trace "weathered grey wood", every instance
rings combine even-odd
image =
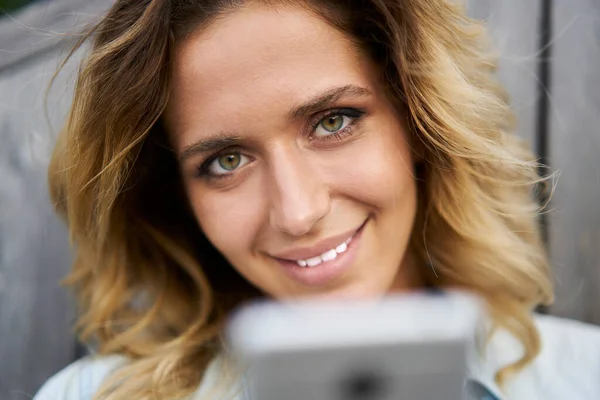
[[[46,171],[53,140],[45,121],[43,105],[44,88],[57,65],[56,55],[52,54],[42,59],[35,59],[33,64],[20,67],[10,73],[0,75],[0,130],[2,138],[0,149],[0,271],[4,283],[0,296],[0,399],[28,399],[24,393],[32,394],[48,376],[73,360],[75,344],[71,331],[73,315],[73,307],[64,289],[57,284],[69,269],[70,258],[66,230],[53,214],[47,195]],[[55,102],[49,104],[56,123],[58,112],[65,110],[65,95],[58,110]],[[58,83],[57,89],[65,91],[65,76]]]
[[[5,17],[0,20],[0,70],[9,65],[13,65],[42,52],[56,50],[65,40],[77,35],[86,25],[110,6],[112,0],[44,0],[35,3],[25,8],[17,14]]]
[[[468,13],[472,17],[486,21],[491,38],[499,57],[499,66],[498,77],[507,90],[511,98],[511,104],[517,116],[517,133],[527,140],[533,150],[535,150],[536,120],[536,110],[538,95],[537,60],[539,36],[540,0],[466,0]]]
[[[557,288],[557,301],[551,312],[558,314],[600,324],[600,74],[600,0],[556,0],[554,4],[552,21],[554,28],[552,52],[550,119],[550,165],[559,170],[561,174],[552,202],[553,211],[550,221],[550,250],[556,274]]]
[[[29,399],[47,378],[74,360],[76,344],[72,332],[74,306],[65,289],[59,286],[59,282],[66,274],[71,263],[66,230],[54,215],[49,202],[46,181],[46,169],[55,138],[71,103],[71,94],[74,71],[81,54],[74,57],[59,77],[47,100],[51,126],[47,124],[45,117],[44,98],[49,81],[68,49],[64,46],[69,38],[47,34],[31,28],[67,32],[91,17],[90,12],[108,8],[112,2],[108,0],[54,0],[34,4],[13,18],[0,19],[0,400]]]

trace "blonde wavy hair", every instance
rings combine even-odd
[[[75,48],[91,37],[93,46],[80,67],[70,117],[59,138],[49,171],[51,197],[59,213],[65,218],[76,251],[72,271],[67,280],[78,297],[80,312],[77,328],[82,342],[94,342],[100,354],[125,354],[129,359],[95,397],[106,399],[172,399],[185,397],[197,388],[211,359],[223,349],[221,336],[225,318],[234,306],[258,293],[226,263],[200,231],[191,213],[180,182],[176,160],[165,139],[160,117],[169,99],[171,62],[174,45],[194,31],[251,0],[118,0],[107,14]],[[531,316],[532,308],[552,301],[551,279],[537,219],[540,209],[534,197],[540,183],[537,161],[512,133],[513,121],[507,98],[494,79],[496,63],[489,50],[483,25],[466,17],[462,7],[446,0],[268,0],[305,7],[354,39],[380,68],[391,97],[404,114],[423,161],[417,169],[419,205],[411,243],[421,262],[423,279],[432,286],[465,288],[485,297],[495,326],[509,330],[523,345],[523,358],[497,372],[498,384],[533,361],[540,349],[540,339]]]

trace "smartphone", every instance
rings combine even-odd
[[[380,300],[326,301],[311,300],[288,302],[264,301],[247,305],[235,312],[228,323],[227,335],[231,351],[245,369],[245,400],[463,400],[469,355],[475,348],[475,341],[482,314],[482,307],[478,298],[459,292],[437,293],[426,292],[391,296]]]

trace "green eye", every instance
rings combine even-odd
[[[366,112],[361,110],[349,108],[344,108],[340,109],[329,110],[327,114],[323,116],[314,123],[313,128],[313,132],[311,135],[311,139],[318,140],[341,140],[353,134],[353,125],[361,120],[361,119]]]
[[[337,131],[341,129],[344,124],[344,116],[339,114],[334,114],[336,115],[331,115],[327,117],[321,122],[321,126],[327,131],[332,133]]]
[[[250,157],[242,153],[235,150],[229,150],[217,155],[209,160],[204,164],[200,166],[201,175],[203,175],[211,178],[215,178],[227,176],[234,174],[240,169],[253,160]]]
[[[218,157],[217,161],[219,165],[223,170],[230,171],[234,170],[240,166],[242,159],[241,155],[238,153],[231,153],[227,154],[224,154]]]

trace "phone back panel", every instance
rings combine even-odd
[[[462,399],[466,374],[466,354],[465,343],[453,342],[389,343],[359,347],[314,349],[309,351],[268,354],[254,359],[248,371],[249,389],[245,400],[438,400],[458,400]]]

